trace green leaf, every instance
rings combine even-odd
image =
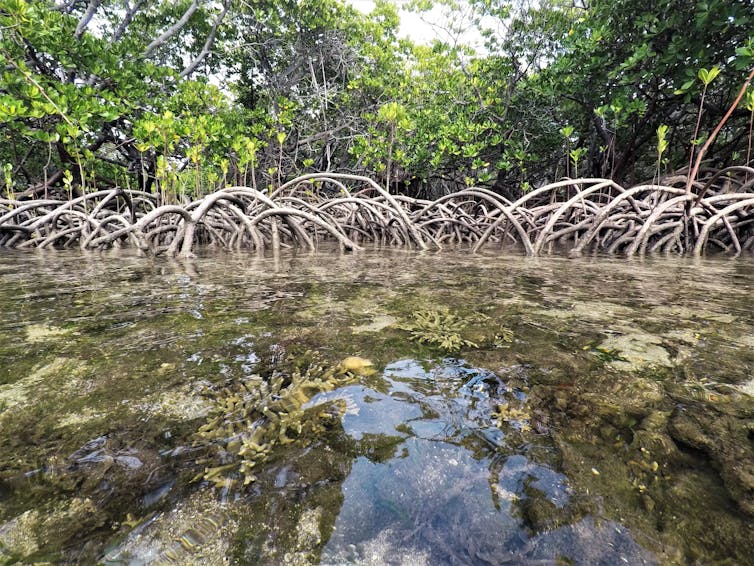
[[[744,100],[744,105],[747,110],[754,113],[754,89],[751,87],[749,87],[749,90],[747,90]]]
[[[689,89],[691,89],[694,84],[695,80],[691,79],[683,83],[681,87],[675,91],[673,93],[677,95],[686,93]]]
[[[659,157],[661,157],[668,147],[668,143],[666,139],[666,135],[668,130],[668,126],[663,124],[658,126],[657,131],[658,144],[657,148]]]
[[[709,85],[720,73],[720,69],[717,65],[708,70],[703,68],[699,69],[698,74],[698,78],[704,83],[705,87]]]

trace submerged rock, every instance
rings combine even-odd
[[[754,398],[754,376],[752,379],[738,386],[741,392]]]
[[[533,309],[532,314],[550,318],[565,319],[572,319],[585,320],[611,324],[616,320],[625,319],[629,317],[633,314],[633,308],[617,303],[591,300],[575,302],[567,308]]]
[[[394,316],[379,314],[373,317],[371,322],[365,323],[358,326],[354,326],[351,328],[353,332],[357,334],[364,333],[375,333],[385,329],[396,324],[398,321]]]
[[[43,392],[58,395],[73,391],[80,391],[82,386],[80,378],[87,368],[83,361],[62,357],[57,357],[46,363],[36,366],[32,372],[12,383],[0,385],[0,408],[9,409],[24,406],[35,402]]]
[[[615,359],[609,361],[608,365],[621,370],[631,371],[650,366],[662,366],[669,367],[673,365],[669,352],[661,345],[663,340],[659,336],[636,331],[622,335],[610,337],[601,343],[598,348],[606,352],[615,352]]]
[[[40,343],[60,338],[69,335],[73,332],[73,329],[65,329],[50,325],[40,324],[31,324],[26,327],[26,340],[30,343]]]
[[[139,519],[122,521],[122,541],[102,558],[105,566],[130,566],[184,564],[201,564],[207,566],[224,566],[228,564],[229,542],[236,527],[228,506],[218,501],[211,492],[205,490],[195,493],[182,501],[172,509],[163,513],[149,515]]]
[[[35,553],[39,550],[39,544],[35,531],[40,522],[40,513],[35,510],[29,510],[0,526],[0,557],[4,562],[9,561],[14,557],[22,557],[29,556]]]
[[[735,563],[746,562],[754,551],[750,538],[742,534],[754,513],[754,400],[735,387],[696,379],[688,371],[645,369],[639,377],[636,373],[607,371],[601,376],[580,380],[572,387],[534,385],[529,400],[533,411],[544,413],[549,421],[548,429],[557,443],[562,466],[576,492],[598,494],[599,504],[609,517],[631,527],[639,533],[656,533],[643,541],[658,551],[667,563],[709,563],[735,554]],[[551,516],[551,511],[544,507],[527,508],[527,518],[537,524]],[[713,528],[707,525],[708,515],[716,522]],[[707,394],[697,394],[701,387]]]
[[[323,513],[321,508],[306,509],[301,515],[295,530],[296,536],[295,548],[292,549],[284,554],[282,564],[289,566],[305,566],[316,563],[316,559],[319,554],[319,550],[322,540],[320,524],[322,520]]]
[[[699,403],[678,408],[671,417],[668,428],[673,439],[682,445],[702,452],[708,456],[719,473],[731,497],[743,511],[754,517],[754,444],[752,430],[754,419],[754,400],[745,407],[730,407],[726,405],[726,412],[722,413],[709,405]]]
[[[238,518],[238,531],[234,539],[233,554],[239,564],[319,564],[322,548],[331,536],[336,518],[340,512],[344,494],[342,485],[351,470],[353,459],[348,450],[337,450],[327,446],[314,447],[296,450],[286,462],[278,466],[272,465],[260,474],[253,490],[238,504],[246,504]],[[342,435],[340,441],[347,441]]]
[[[148,397],[142,402],[133,406],[134,409],[151,417],[156,415],[186,421],[206,417],[214,407],[212,403],[200,394],[200,384],[186,384],[177,388],[163,391],[157,395]]]
[[[43,510],[31,509],[0,526],[0,561],[13,563],[28,561],[29,558],[46,549],[58,549],[84,530],[96,528],[105,523],[105,517],[91,499],[75,497],[67,501],[60,502]]]
[[[373,538],[357,545],[353,544],[347,548],[326,556],[324,563],[329,565],[342,564],[358,564],[362,566],[382,566],[386,564],[397,564],[415,566],[429,566],[435,563],[428,551],[405,545],[400,533],[396,533],[391,529],[384,529]]]

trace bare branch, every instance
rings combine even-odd
[[[71,13],[75,9],[77,4],[79,4],[79,0],[67,0],[55,5],[53,9],[62,13]]]
[[[700,150],[693,168],[689,175],[686,187],[686,192],[690,193],[695,179],[701,165],[703,157],[705,153],[716,137],[725,123],[729,118],[736,108],[744,95],[750,83],[754,77],[754,68],[752,68],[743,85],[740,89],[736,98],[724,116],[717,125]]]
[[[188,21],[198,8],[201,0],[193,0],[190,6],[179,20],[162,34],[148,45],[144,53],[144,58],[148,57],[157,49],[163,45],[174,35],[183,28]]]
[[[77,40],[80,39],[89,23],[94,15],[101,4],[101,0],[90,0],[89,4],[86,11],[81,18],[78,23],[73,37]]]
[[[128,0],[124,2],[126,8],[126,12],[122,20],[119,25],[115,30],[111,38],[114,43],[120,40],[136,14],[141,8],[145,4],[146,0],[139,0],[131,7],[129,4]]]
[[[216,19],[201,51],[197,57],[180,73],[180,77],[186,77],[193,73],[198,66],[207,56],[210,52],[218,29],[225,17],[230,6],[231,0],[225,0],[223,3],[223,7],[221,12]]]

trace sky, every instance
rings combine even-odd
[[[435,31],[430,24],[424,22],[418,14],[402,11],[400,13],[401,23],[400,36],[406,36],[418,43],[422,43],[426,44],[437,37]],[[362,12],[367,13],[371,12],[374,6],[374,1],[370,0],[345,0],[349,3]]]
[[[440,39],[447,42],[453,43],[457,40],[463,41],[467,45],[474,47],[478,52],[483,51],[481,36],[472,27],[459,38],[454,38],[440,28],[432,26],[431,22],[442,23],[445,19],[440,9],[434,9],[421,15],[403,10],[399,12],[401,22],[399,37],[407,37],[419,44],[428,44],[434,39]],[[374,0],[344,0],[365,14],[369,13],[374,7]]]

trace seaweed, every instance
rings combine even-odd
[[[210,448],[211,456],[197,460],[206,467],[195,479],[203,479],[223,488],[233,487],[241,478],[244,486],[256,481],[256,469],[270,459],[276,447],[291,444],[306,446],[339,422],[347,408],[345,398],[319,402],[314,399],[317,394],[331,391],[355,381],[358,376],[372,373],[371,361],[356,357],[348,357],[338,364],[329,366],[319,360],[318,356],[307,352],[308,361],[304,367],[295,367],[291,373],[276,372],[266,379],[258,375],[234,381],[220,391],[210,393],[215,399],[215,406],[205,422],[196,433],[195,445]]]
[[[478,314],[473,317],[464,318],[445,309],[436,310],[418,310],[412,314],[412,321],[399,325],[400,328],[409,332],[414,340],[420,343],[435,346],[447,352],[457,351],[464,347],[477,348],[478,344],[463,337],[462,334],[471,322],[479,321],[481,317],[487,318],[486,315]]]

